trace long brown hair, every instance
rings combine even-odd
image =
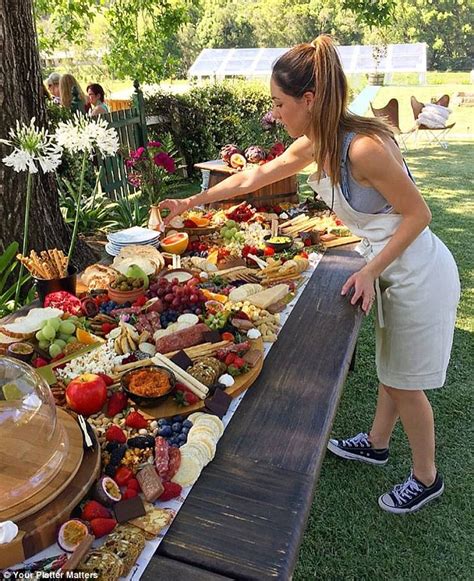
[[[314,160],[317,164],[317,179],[319,179],[325,165],[334,184],[340,183],[340,162],[344,133],[351,131],[370,136],[393,137],[393,133],[386,123],[378,119],[366,118],[352,113],[347,109],[348,85],[337,50],[330,35],[320,35],[311,43],[304,43],[297,45],[281,56],[273,66],[272,77],[284,93],[299,99],[308,91],[315,93],[311,114],[311,138],[314,148]]]

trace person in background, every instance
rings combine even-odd
[[[59,73],[51,73],[46,81],[46,85],[51,96],[53,104],[60,105],[60,98],[59,87],[61,76]]]
[[[72,97],[73,99],[72,91],[74,86],[77,87],[80,101],[82,105],[79,110],[85,111],[86,106],[87,102],[87,98],[84,92],[80,86],[78,82],[72,74],[67,73],[62,75],[59,83],[59,90],[60,102],[61,106],[66,108],[71,109]]]
[[[328,449],[340,458],[382,466],[389,461],[389,444],[395,424],[400,419],[410,444],[412,455],[412,469],[407,479],[379,497],[379,507],[396,515],[414,512],[444,493],[444,482],[435,464],[435,436],[433,412],[425,391],[443,387],[450,356],[460,291],[459,277],[455,261],[446,246],[429,228],[431,213],[413,179],[388,125],[377,119],[358,116],[347,109],[348,85],[337,50],[329,36],[321,35],[312,42],[297,45],[280,57],[274,65],[270,84],[273,104],[273,115],[295,140],[281,156],[253,170],[237,173],[205,191],[186,199],[161,201],[160,208],[171,210],[164,223],[192,207],[244,195],[303,170],[312,162],[317,162],[317,170],[307,182],[354,234],[362,238],[358,250],[366,260],[365,266],[350,276],[341,289],[352,305],[360,304],[367,315],[376,299],[376,364],[378,379],[378,399],[371,429],[347,438],[329,440]],[[368,491],[354,481],[358,502],[362,502]],[[350,486],[345,481],[340,488]]]
[[[88,84],[87,89],[86,88],[88,99],[90,104],[89,115],[94,116],[109,113],[109,109],[105,102],[104,88],[101,85],[96,83]]]

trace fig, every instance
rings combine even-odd
[[[110,477],[106,476],[102,476],[96,483],[94,489],[93,495],[95,500],[108,507],[113,506],[117,502],[121,500],[121,494],[120,489],[115,481]]]
[[[230,166],[236,169],[241,169],[246,166],[246,161],[245,157],[241,154],[237,153],[234,153],[230,158]]]
[[[65,551],[72,553],[89,533],[89,529],[86,523],[78,519],[72,519],[65,522],[60,528],[58,533],[57,542],[60,548]]]
[[[244,153],[245,157],[248,162],[253,164],[257,164],[266,160],[267,156],[266,152],[263,148],[259,146],[254,145],[247,148]]]
[[[84,313],[87,317],[91,318],[95,316],[99,313],[99,308],[96,302],[91,298],[86,298],[81,300],[81,308]]]
[[[233,154],[238,154],[243,155],[243,151],[235,145],[233,144],[230,144],[223,146],[220,152],[220,156],[223,161],[229,165],[230,165],[230,159]]]

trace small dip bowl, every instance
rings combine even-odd
[[[24,342],[16,342],[9,345],[7,349],[7,354],[12,357],[25,362],[29,364],[32,359],[34,354],[34,349],[32,345],[28,343]]]
[[[149,407],[156,406],[170,394],[174,389],[176,382],[175,376],[171,371],[164,367],[155,365],[150,365],[130,370],[123,375],[121,379],[121,387],[128,397],[140,406],[145,407]]]
[[[265,237],[265,241],[266,245],[272,248],[277,252],[280,252],[288,249],[292,246],[294,241],[292,237],[286,236],[269,236]]]

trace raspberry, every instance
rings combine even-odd
[[[141,489],[139,482],[136,478],[132,478],[128,481],[127,488],[128,489],[132,489],[137,491],[138,493]]]
[[[122,495],[122,500],[124,500],[138,496],[138,491],[132,488],[130,488],[128,487]]]
[[[180,495],[182,488],[179,484],[172,482],[165,481],[161,484],[163,484],[164,490],[158,500],[163,501],[167,501],[172,499]]]
[[[127,486],[129,481],[133,478],[133,472],[128,468],[124,466],[120,466],[117,470],[114,478],[116,483],[120,486]]]
[[[111,425],[107,430],[105,434],[105,437],[107,441],[115,441],[123,444],[125,443],[127,438],[126,437],[125,433],[117,426],[115,425]]]

